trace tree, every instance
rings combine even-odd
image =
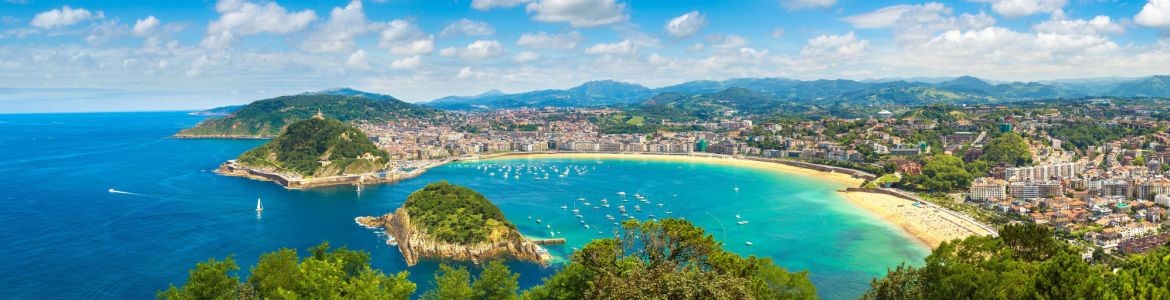
[[[194,269],[190,270],[187,283],[180,288],[172,284],[167,290],[158,292],[157,297],[161,299],[177,300],[182,299],[230,299],[235,298],[240,286],[239,277],[230,273],[240,270],[231,256],[221,261],[212,258],[205,262],[198,263]]]
[[[481,300],[512,299],[516,298],[516,293],[518,289],[518,282],[519,274],[513,273],[501,261],[498,260],[487,263],[479,276],[472,285],[473,292],[472,299]]]
[[[927,162],[922,169],[922,174],[918,176],[910,176],[907,181],[912,182],[916,182],[921,185],[925,189],[937,192],[946,192],[958,189],[963,189],[967,187],[974,178],[966,169],[961,159],[949,155],[941,154],[927,158]]]
[[[1017,166],[1022,166],[1031,163],[1032,155],[1026,140],[1014,132],[1008,132],[990,140],[985,147],[980,159],[993,163],[999,163]]]
[[[469,272],[465,267],[453,268],[442,263],[439,270],[435,273],[433,281],[435,288],[422,295],[421,299],[434,300],[472,300],[473,292],[470,281],[471,277]]]

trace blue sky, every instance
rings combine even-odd
[[[279,95],[344,86],[389,94],[408,101],[424,101],[443,96],[476,94],[494,88],[509,92],[571,87],[588,80],[613,79],[657,87],[693,80],[759,77],[876,79],[973,75],[993,80],[1032,81],[1070,78],[1131,77],[1170,73],[1170,0],[986,0],[925,2],[903,1],[811,0],[730,1],[513,0],[256,1],[252,0],[136,2],[3,0],[0,4],[0,112],[157,110],[202,108],[249,101]]]

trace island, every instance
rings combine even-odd
[[[505,218],[501,210],[481,194],[471,189],[442,181],[430,184],[408,196],[403,206],[393,212],[380,216],[356,217],[356,222],[363,226],[374,229],[383,229],[390,237],[389,244],[397,244],[408,266],[413,266],[422,258],[435,258],[468,261],[479,263],[494,258],[512,258],[546,265],[552,259],[547,251],[518,232],[514,225]]]
[[[321,113],[312,118],[291,124],[281,135],[265,144],[241,154],[237,159],[228,161],[220,166],[216,172],[223,175],[245,177],[260,180],[272,181],[288,188],[307,188],[331,185],[351,184],[356,185],[396,181],[414,176],[413,172],[402,172],[387,169],[388,154],[374,145],[364,133],[339,121],[325,118]]]

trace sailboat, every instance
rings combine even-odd
[[[263,208],[260,196],[257,199],[257,205],[255,210],[258,214],[263,212]]]

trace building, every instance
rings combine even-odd
[[[1118,244],[1118,250],[1125,254],[1143,253],[1170,242],[1170,233],[1163,233],[1124,240]]]
[[[1027,167],[1005,168],[1005,178],[1014,181],[1027,181],[1057,179],[1068,179],[1078,177],[1078,174],[1083,171],[1083,165],[1079,163],[1063,163],[1059,164],[1053,164]]]
[[[1035,199],[1044,197],[1044,198],[1063,195],[1063,187],[1058,181],[1035,181],[1033,182],[1013,182],[1008,185],[1008,192],[1013,198],[1020,199]]]
[[[1002,180],[986,177],[975,179],[975,181],[971,184],[969,195],[969,199],[977,201],[985,201],[989,199],[1004,199],[1007,195],[1006,182]]]

